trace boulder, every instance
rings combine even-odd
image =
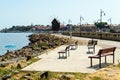
[[[40,78],[46,78],[46,80],[49,76],[49,72],[47,71],[43,73],[40,75]]]
[[[32,59],[32,56],[28,55],[27,57],[26,55],[26,61],[28,61],[28,60]]]
[[[18,69],[21,69],[22,68],[21,64],[18,63],[17,66]]]

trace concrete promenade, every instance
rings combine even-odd
[[[97,71],[98,69],[99,71],[99,60],[97,59],[93,59],[93,66],[91,69],[90,64],[90,58],[89,60],[88,56],[97,54],[98,50],[102,48],[113,47],[113,46],[117,47],[116,51],[115,52],[115,64],[119,64],[118,63],[120,59],[120,42],[111,41],[103,40],[98,40],[98,45],[96,47],[95,54],[92,54],[88,53],[88,49],[86,44],[90,38],[85,38],[75,37],[71,37],[74,39],[79,41],[83,41],[83,45],[79,45],[77,49],[75,50],[70,50],[70,56],[66,59],[59,59],[58,56],[59,58],[58,51],[59,51],[63,49],[66,49],[64,48],[68,45],[63,45],[50,51],[46,52],[46,53],[39,56],[37,57],[41,58],[40,60],[28,66],[21,70],[28,71],[46,71],[63,72],[75,72],[88,73],[92,73]],[[108,56],[107,59],[107,63],[112,63],[112,56]],[[105,67],[104,60],[104,56],[102,59],[102,66]],[[69,39],[69,36],[57,35],[55,36],[64,37],[68,37]]]

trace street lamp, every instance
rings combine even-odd
[[[69,23],[73,22],[69,19],[68,21],[69,27],[70,39],[69,45],[70,43],[71,45],[72,40],[71,42],[72,38],[72,25]]]
[[[102,17],[105,16],[105,13],[101,8],[100,13],[100,24],[102,24]],[[99,29],[100,31],[100,40],[102,37],[102,33],[101,29]],[[102,27],[102,26],[101,25],[101,27]]]
[[[109,29],[111,28],[112,22],[111,18],[108,19],[109,25]],[[109,32],[110,32],[111,31],[109,31]]]
[[[111,26],[112,22],[111,18],[110,17],[108,20],[108,23],[109,21]]]
[[[105,16],[105,13],[101,8],[100,13],[100,22],[102,22],[102,16]]]
[[[80,17],[80,21],[79,32],[81,37],[81,28],[82,20],[84,20],[84,19],[81,15]]]

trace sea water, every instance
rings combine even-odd
[[[4,55],[7,51],[7,50],[11,51],[20,49],[25,46],[28,45],[29,41],[28,39],[30,39],[27,37],[33,33],[0,33],[0,55]]]

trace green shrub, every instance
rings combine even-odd
[[[33,48],[34,50],[38,49],[38,45],[34,45]]]
[[[44,46],[48,46],[48,43],[47,42],[43,42],[39,45]]]
[[[12,71],[12,70],[2,68],[2,70],[0,67],[0,77],[3,76],[10,74]]]

